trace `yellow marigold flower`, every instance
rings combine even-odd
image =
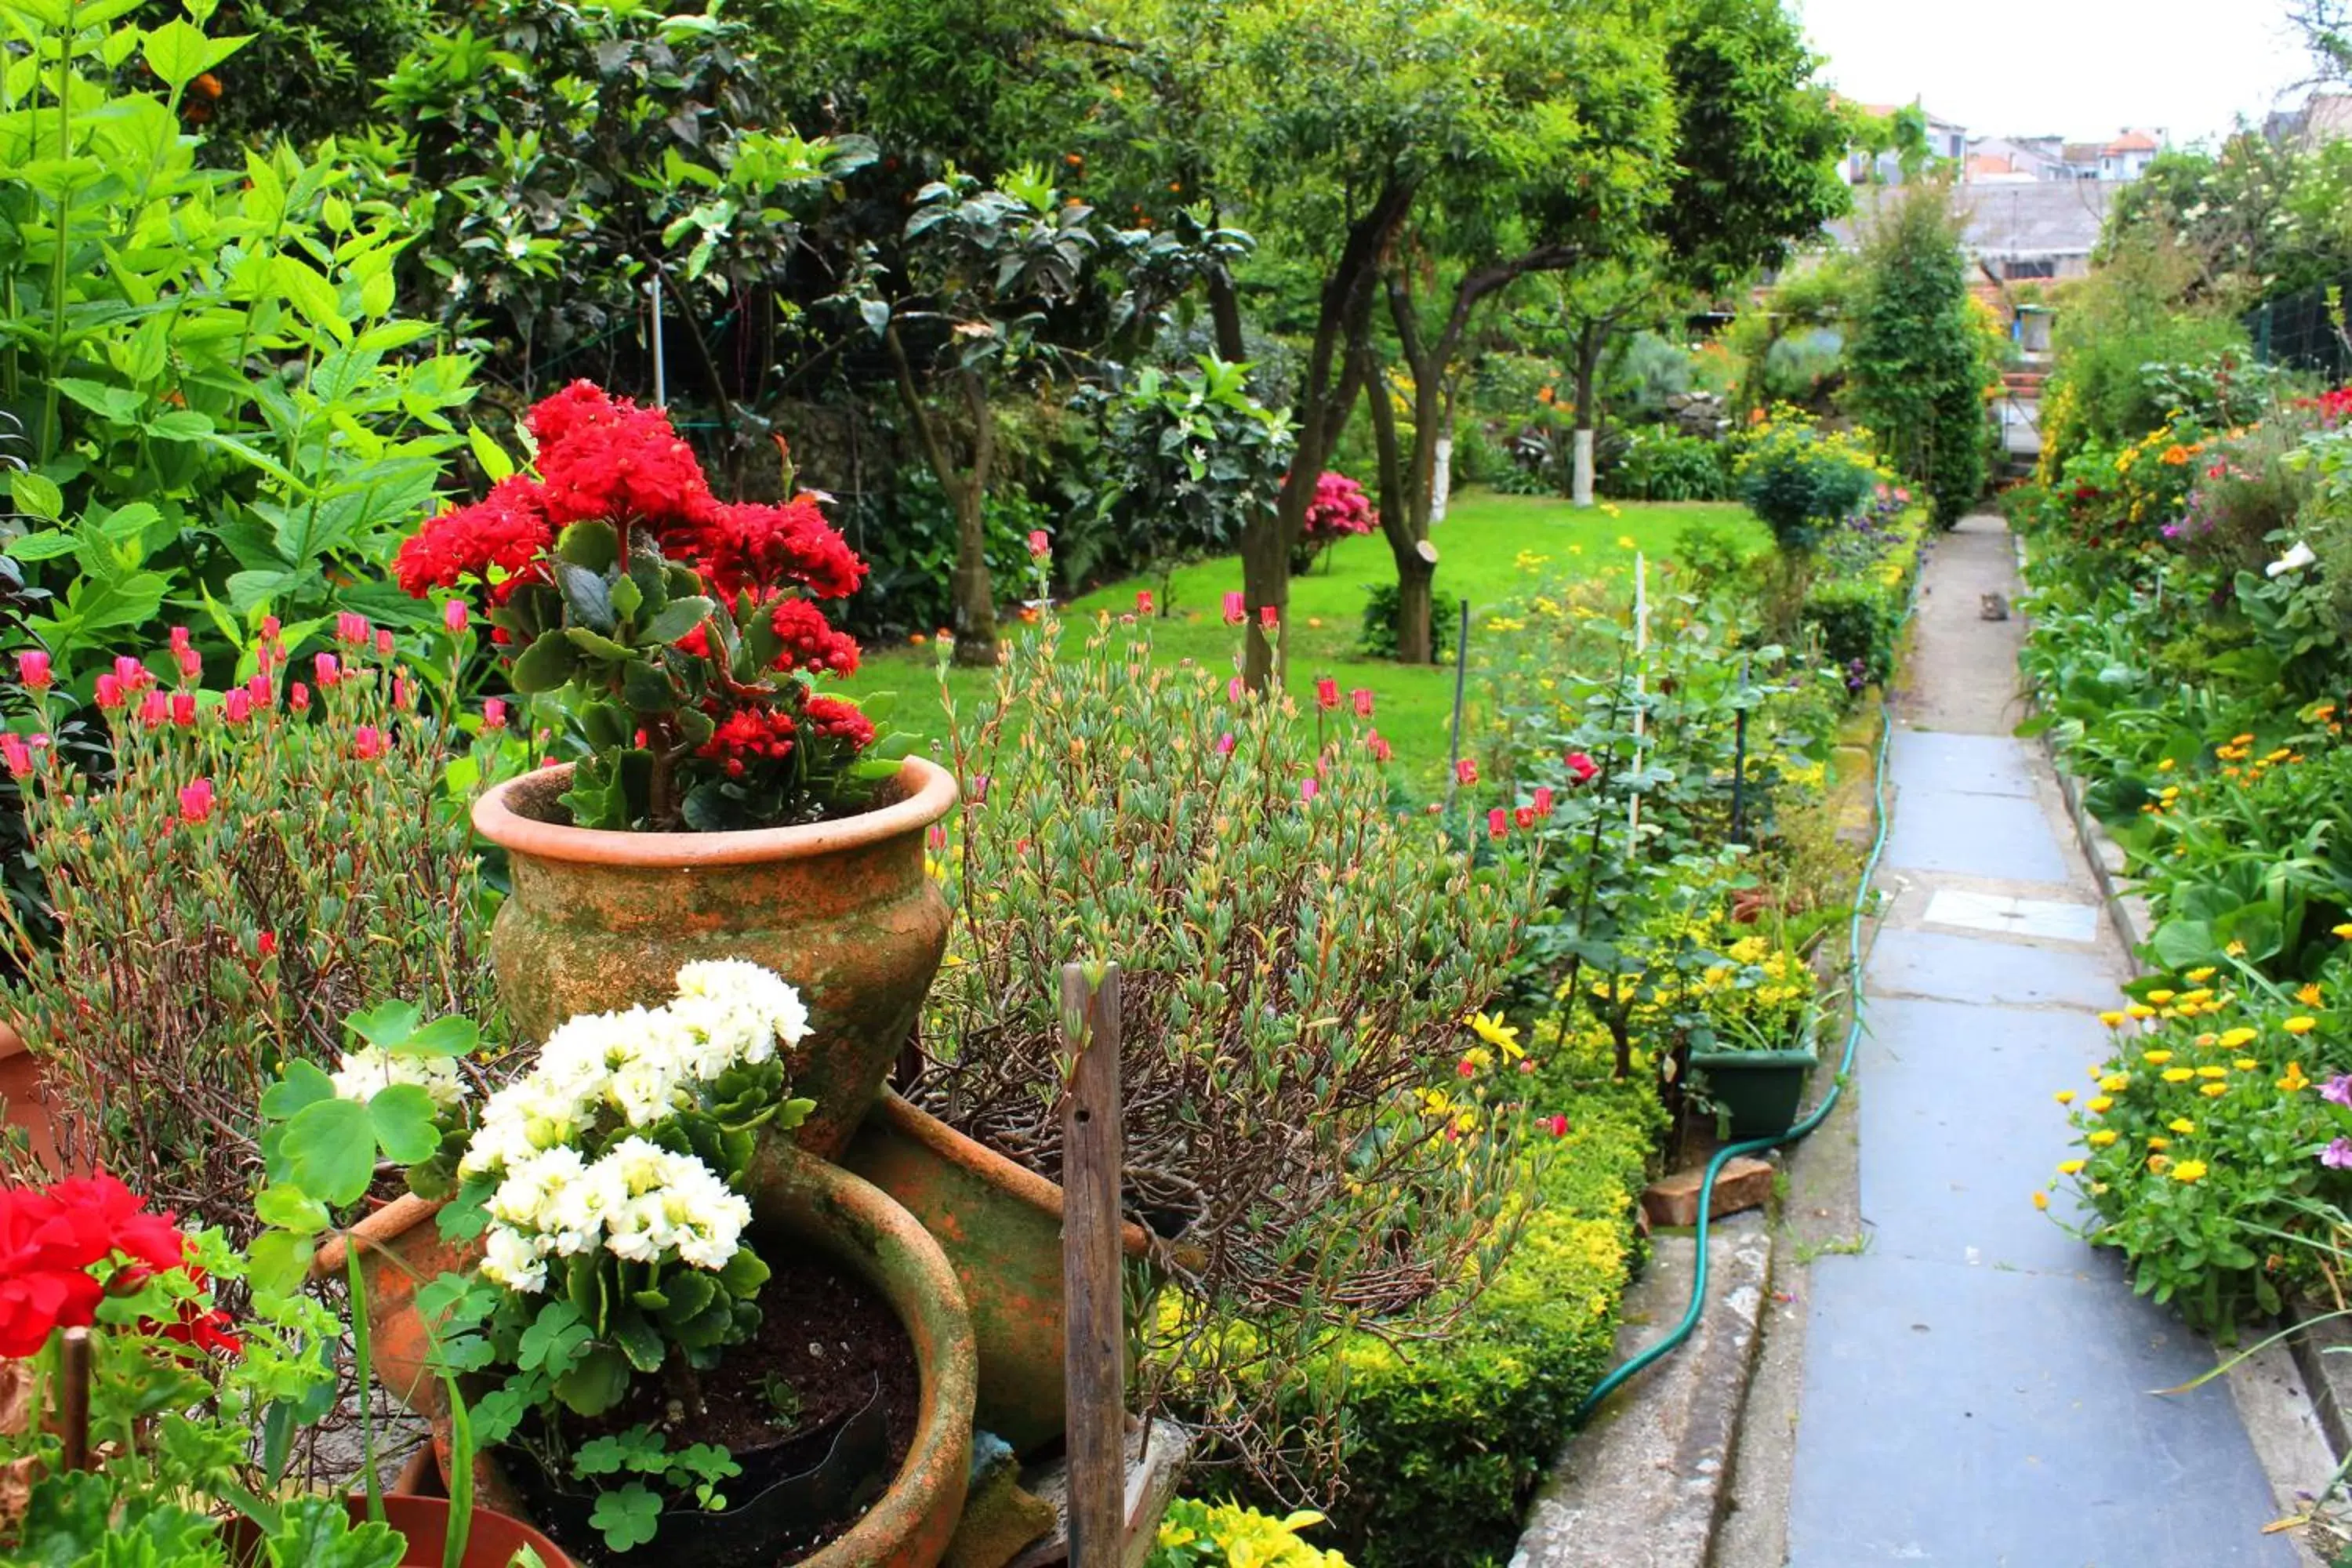
[[[2216,972],[2215,966],[2203,966],[2187,973],[2186,978],[2193,983],[2201,984],[2210,979]]]
[[[2101,1095],[2085,1101],[2086,1110],[2095,1114],[2103,1114],[2113,1107],[2114,1101],[2110,1096]]]
[[[2132,1018],[2144,1020],[2155,1016],[2155,1011],[2153,1007],[2142,1003],[2134,1003],[2126,1007],[2125,1011]]]
[[[2231,743],[2236,746],[2247,746],[2253,742],[2255,737],[2251,733],[2242,733],[2233,737]]]
[[[1470,1022],[1473,1031],[1483,1040],[1501,1049],[1507,1060],[1515,1061],[1526,1054],[1518,1042],[1519,1029],[1483,1012],[1474,1013]]]
[[[2047,1210],[2049,1204],[2048,1194],[2043,1191],[2036,1191],[2032,1195],[2032,1201],[2034,1207],[2038,1210]]]
[[[2098,1087],[2103,1090],[2109,1093],[2120,1092],[2128,1088],[2131,1080],[2128,1073],[2117,1072],[2096,1077]]]
[[[2266,754],[2264,761],[2273,764],[2288,760],[2292,754],[2290,748],[2280,747]]]
[[[2121,1011],[2101,1011],[2098,1015],[2099,1021],[2111,1029],[2118,1027],[2124,1023],[2125,1016]],[[2347,933],[2352,933],[2352,928],[2347,928]]]
[[[2070,1105],[2076,1099],[2076,1091],[2070,1089],[2056,1091],[2054,1096],[2055,1101],[2061,1105]]]
[[[2209,1168],[2205,1162],[2190,1159],[2179,1162],[2171,1172],[2174,1180],[2186,1184],[2192,1184],[2203,1178],[2208,1173]]]
[[[2186,1118],[2174,1118],[2168,1125],[2169,1130],[2174,1133],[2184,1136],[2193,1134],[2196,1129],[2194,1122]]]
[[[2258,1031],[2251,1027],[2241,1026],[2224,1031],[2219,1037],[2219,1043],[2223,1049],[2235,1049],[2251,1043],[2258,1037]]]
[[[2210,988],[2200,986],[2183,994],[2182,999],[2184,1003],[2193,1003],[2200,1005],[2211,1000],[2213,994]]]
[[[2309,1080],[2305,1075],[2298,1062],[2290,1062],[2284,1076],[2277,1081],[2276,1088],[2289,1093],[2298,1092],[2308,1086]]]
[[[2315,1007],[2324,1005],[2324,996],[2320,986],[2315,983],[2308,983],[2300,988],[2295,994],[2297,1001],[2305,1005]]]
[[[2154,1173],[2162,1174],[2171,1163],[2165,1153],[2158,1152],[2150,1154],[2147,1162],[2147,1167]]]
[[[2112,1144],[2117,1141],[2118,1135],[2115,1131],[2108,1129],[2101,1129],[2087,1134],[2085,1142],[2094,1147],[2105,1147]]]
[[[2176,764],[2174,759],[2168,756],[2159,760],[2156,765],[2158,771],[2161,773],[2167,773],[2174,771]]]
[[[2148,993],[2147,998],[2147,1003],[2159,1006],[2170,1004],[2176,996],[2176,993],[2168,989],[2158,989]]]
[[[2232,940],[2224,949],[2226,954],[2232,957],[2243,957],[2247,951],[2243,941]]]
[[[2229,1087],[2226,1082],[2207,1082],[2200,1086],[2199,1093],[2208,1098],[2220,1098],[2228,1092]]]
[[[2227,1076],[2228,1069],[2218,1065],[2207,1064],[2197,1067],[2194,1070],[2199,1078],[2208,1079],[2221,1079]]]
[[[2161,1076],[2167,1083],[2178,1084],[2190,1082],[2196,1076],[2192,1068],[2183,1067],[2178,1067],[2166,1069]]]
[[[2162,1066],[2171,1061],[2174,1053],[2168,1049],[2154,1049],[2143,1052],[2143,1059],[2152,1065]]]
[[[2162,1135],[2151,1135],[2147,1140],[2147,1147],[2154,1151],[2162,1151],[2169,1148],[2169,1140]]]
[[[2258,1069],[2261,1064],[2256,1058],[2233,1058],[2232,1064],[2238,1070],[2251,1072]]]
[[[2288,1034],[2300,1036],[2310,1033],[2316,1026],[2316,1020],[2307,1016],[2297,1016],[2284,1020],[2282,1026]]]
[[[2079,1158],[2072,1158],[2060,1163],[2057,1168],[2059,1173],[2071,1176],[2079,1173],[2084,1167],[2085,1162]]]
[[[2331,928],[2331,933],[2342,939],[2352,940],[2352,922],[2344,922]]]

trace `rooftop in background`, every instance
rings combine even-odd
[[[2040,180],[1966,185],[1955,190],[1954,201],[1968,216],[1962,242],[1983,276],[2005,281],[2076,277],[2085,270],[2117,186],[2112,180]],[[1832,248],[1858,250],[1878,203],[1891,194],[1887,187],[1864,187],[1855,192],[1855,214],[1830,225],[1825,234]]]

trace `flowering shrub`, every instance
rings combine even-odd
[[[395,1006],[349,1020],[362,1042],[332,1073],[295,1063],[264,1104],[274,1123],[264,1145],[269,1186],[257,1201],[282,1226],[269,1258],[276,1280],[299,1279],[332,1214],[364,1197],[379,1154],[407,1164],[410,1188],[425,1196],[454,1194],[438,1219],[445,1238],[482,1240],[484,1257],[472,1275],[445,1275],[418,1294],[446,1367],[496,1381],[471,1406],[471,1438],[481,1445],[511,1444],[553,1481],[586,1483],[599,1493],[593,1521],[616,1552],[650,1538],[667,1493],[723,1509],[715,1485],[740,1470],[724,1450],[689,1436],[704,1408],[698,1378],[759,1327],[756,1296],[771,1271],[744,1237],[752,1215],[740,1190],[760,1129],[797,1127],[814,1102],[790,1097],[779,1047],[806,1036],[808,1015],[796,991],[772,973],[742,961],[698,961],[679,969],[676,998],[658,1008],[575,1016],[549,1035],[531,1070],[490,1094],[476,1111],[441,1067],[474,1043],[471,1026],[456,1017],[422,1026],[414,1008]],[[620,1404],[638,1376],[663,1378],[672,1415],[628,1439],[630,1479],[614,1485],[610,1453],[583,1447],[565,1417],[599,1417]]]
[[[1524,1193],[1517,1046],[1483,1045],[1465,1025],[1492,1000],[1517,951],[1533,872],[1512,856],[1481,870],[1427,819],[1395,815],[1370,695],[1323,682],[1307,712],[1199,667],[1155,664],[1148,622],[1106,616],[1083,630],[1051,618],[1015,648],[976,712],[955,711],[954,763],[967,790],[961,834],[942,858],[957,919],[948,961],[929,1000],[918,1100],[989,1145],[1048,1175],[1058,1170],[1063,1049],[1057,973],[1064,962],[1098,956],[1122,965],[1128,1205],[1172,1237],[1173,1300],[1149,1322],[1140,1372],[1148,1396],[1172,1394],[1264,1475],[1324,1460],[1341,1426],[1336,1407],[1281,1413],[1281,1400],[1339,1394],[1299,1370],[1337,1331],[1369,1317],[1402,1340],[1441,1329],[1506,1252]],[[1505,851],[1534,847],[1531,834],[1505,821]]]
[[[96,680],[96,701],[109,725],[116,776],[109,789],[65,763],[44,732],[60,710],[45,654],[20,655],[20,673],[40,705],[33,733],[0,733],[0,761],[17,780],[58,935],[53,944],[10,911],[7,940],[23,978],[5,994],[5,1015],[37,1055],[63,1110],[59,1152],[71,1165],[127,1173],[161,1202],[236,1232],[247,1231],[254,1104],[285,1063],[330,1058],[341,1041],[341,1016],[395,994],[425,998],[436,1011],[485,1010],[490,1003],[478,870],[458,805],[439,800],[442,773],[462,734],[418,714],[418,679],[393,654],[391,637],[346,615],[334,650],[289,670],[276,622],[260,620],[251,678],[223,692],[199,689],[197,655],[183,633],[152,662],[123,655]],[[473,748],[477,771],[496,772],[506,736],[502,709],[485,713]],[[453,667],[471,636],[451,637]]]
[[[1342,474],[1327,470],[1320,474],[1303,521],[1299,542],[1293,562],[1294,572],[1303,572],[1326,550],[1344,538],[1372,533],[1379,524],[1375,508],[1360,483]]]
[[[1810,554],[1828,530],[1860,507],[1874,487],[1895,479],[1871,458],[1866,431],[1851,434],[1825,431],[1799,411],[1781,407],[1747,434],[1733,465],[1741,500],[1767,524],[1784,555]]]
[[[897,763],[857,760],[876,741],[872,723],[852,701],[816,690],[817,677],[854,673],[860,653],[854,639],[832,628],[816,603],[855,592],[866,568],[805,492],[781,505],[719,502],[699,463],[661,409],[641,408],[582,381],[536,405],[529,422],[539,445],[536,477],[509,472],[479,501],[440,513],[401,545],[394,569],[412,596],[460,587],[485,606],[497,640],[516,649],[509,678],[526,694],[567,689],[588,749],[562,800],[577,826],[709,831],[772,826],[858,805]]]
[[[1300,1538],[1300,1531],[1324,1521],[1321,1514],[1301,1510],[1279,1519],[1233,1503],[1213,1504],[1180,1498],[1171,1504],[1160,1526],[1147,1568],[1349,1568],[1346,1560],[1338,1552],[1318,1549]]]

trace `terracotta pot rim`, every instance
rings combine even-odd
[[[806,858],[863,847],[920,831],[944,817],[960,798],[954,775],[927,758],[909,756],[902,760],[900,776],[915,786],[905,797],[879,808],[834,821],[785,827],[709,833],[644,833],[583,828],[538,820],[509,804],[519,793],[544,791],[569,782],[572,765],[538,770],[496,786],[477,799],[470,816],[477,833],[508,850],[540,859],[642,868],[681,868],[752,864]]]
[[[430,1222],[444,1205],[444,1200],[427,1200],[412,1193],[404,1194],[348,1228],[374,1244],[386,1245],[421,1223]],[[340,1275],[344,1269],[345,1238],[338,1234],[321,1244],[316,1252],[311,1269],[314,1278]],[[362,1262],[370,1254],[362,1252]]]
[[[5,1060],[28,1052],[29,1047],[19,1031],[10,1023],[0,1020],[0,1060]]]
[[[1018,1201],[1050,1216],[1057,1225],[1064,1217],[1066,1195],[1063,1186],[968,1137],[887,1087],[877,1109],[894,1132],[921,1144],[940,1159],[963,1168]],[[1129,1257],[1141,1260],[1150,1255],[1153,1238],[1143,1226],[1129,1220],[1122,1223],[1122,1247]]]

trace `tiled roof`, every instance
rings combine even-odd
[[[2084,257],[2095,247],[2117,182],[2065,179],[1962,186],[1955,191],[1955,202],[1968,214],[1963,240],[1972,254],[1984,258]],[[1856,213],[1830,226],[1827,234],[1838,249],[1856,249],[1876,204],[1890,193],[1887,187],[1860,187],[1854,192]]]
[[[2152,152],[2159,150],[2160,143],[2150,134],[2145,132],[2127,130],[2116,139],[2109,143],[2105,150],[2109,155],[2137,152]]]

